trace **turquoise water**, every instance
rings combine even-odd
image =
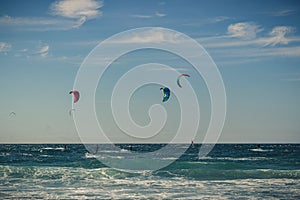
[[[99,151],[96,156],[86,150],[85,146],[80,144],[69,144],[65,147],[60,144],[38,144],[34,145],[2,144],[0,148],[0,199],[23,198],[64,199],[83,199],[87,198],[112,199],[204,199],[263,199],[267,198],[276,199],[300,199],[300,144],[262,144],[259,148],[254,144],[218,144],[206,157],[198,158],[198,152],[200,145],[191,146],[182,156],[170,165],[156,171],[143,171],[127,172],[113,169],[103,164],[97,159],[98,154],[103,157],[108,155],[114,159],[126,161],[126,151],[143,152],[154,151],[165,145],[140,145],[136,144],[130,145],[119,145],[120,152],[105,153],[101,145],[99,145]],[[180,145],[174,145],[174,148],[180,148]],[[158,154],[158,159],[163,159]],[[148,165],[153,164],[149,161]]]

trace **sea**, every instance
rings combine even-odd
[[[249,144],[216,144],[206,156],[199,156],[199,149],[202,144],[193,144],[188,147],[184,154],[165,167],[155,170],[135,170],[131,171],[113,168],[102,162],[97,156],[107,156],[103,149],[104,144],[97,146],[97,154],[88,151],[85,145],[81,144],[0,144],[0,199],[300,199],[300,144]],[[110,158],[126,163],[126,156],[121,155],[133,151],[138,154],[140,152],[155,151],[165,144],[118,144],[120,151],[109,154]],[[177,144],[171,148],[180,148],[181,144]],[[145,161],[148,166],[152,165],[152,161]],[[165,161],[169,159],[164,157]]]

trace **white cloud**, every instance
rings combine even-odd
[[[261,31],[263,30],[259,28],[259,26],[254,23],[250,22],[241,22],[243,23],[238,23],[229,25],[227,31],[227,32],[230,36],[235,37],[246,39],[251,39],[256,38],[256,34]]]
[[[4,42],[0,42],[0,53],[5,53],[5,54],[9,51],[11,50],[12,45],[8,43]]]
[[[102,1],[90,0],[84,0],[86,1],[78,0],[61,0],[55,2],[51,5],[51,9],[53,14],[59,16],[72,19],[77,19],[77,21],[73,27],[78,27],[82,25],[82,24],[86,22],[86,20],[97,18],[98,16],[102,15],[102,13],[99,9],[104,6]]]
[[[50,8],[53,15],[64,17],[64,19],[58,18],[25,17],[16,17],[6,16],[0,17],[0,26],[12,26],[15,28],[21,28],[22,30],[37,31],[60,30],[68,30],[73,28],[77,28],[84,24],[87,20],[96,18],[103,13],[99,10],[103,5],[102,1],[90,0],[83,1],[79,0],[60,0],[62,1],[57,1],[51,4]]]
[[[269,45],[274,46],[278,44],[287,44],[289,43],[289,39],[286,38],[286,35],[294,30],[292,27],[284,26],[277,26],[276,28],[275,26],[269,34],[270,36],[271,37],[266,39],[266,43],[265,46]]]

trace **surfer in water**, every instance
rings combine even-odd
[[[191,147],[194,147],[194,143],[192,139],[191,143]]]

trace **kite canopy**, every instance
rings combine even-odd
[[[180,85],[180,81],[181,77],[186,76],[186,77],[190,77],[190,75],[186,74],[180,74],[177,79],[177,83],[180,88],[182,88],[181,83]]]
[[[69,94],[73,94],[74,98],[74,103],[78,102],[78,101],[80,97],[80,95],[78,91],[76,90],[72,90],[69,92]]]
[[[163,100],[161,101],[165,102],[169,99],[170,95],[170,91],[169,88],[165,87],[161,87],[163,88],[160,88],[160,90],[163,90]]]

